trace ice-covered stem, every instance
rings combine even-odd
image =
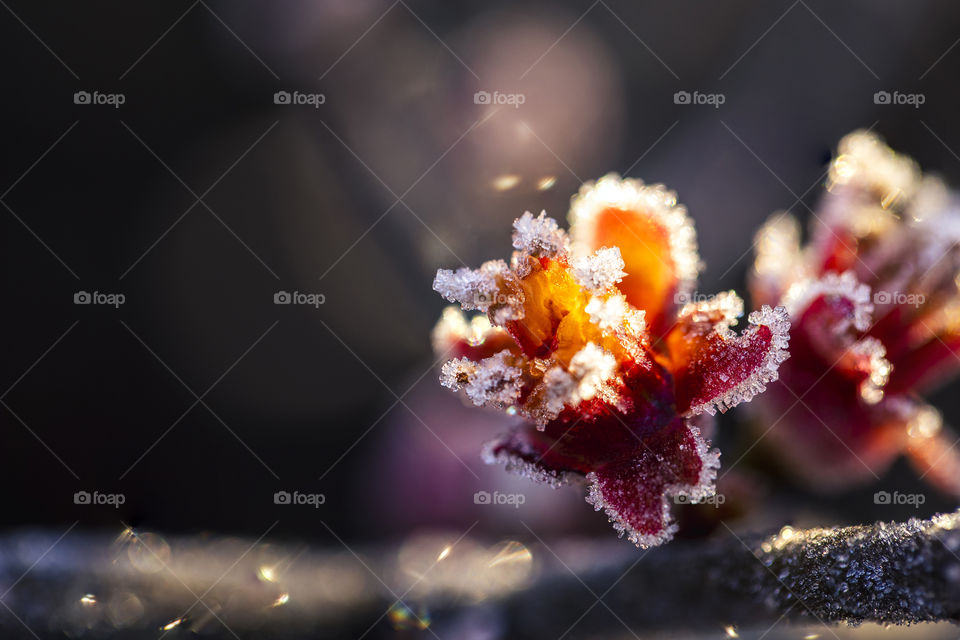
[[[796,530],[786,527],[773,536],[726,536],[705,544],[674,544],[641,557],[631,554],[595,571],[575,577],[568,572],[507,599],[509,637],[554,637],[564,631],[584,609],[585,584],[599,596],[614,584],[602,601],[616,613],[616,618],[601,608],[576,626],[581,634],[623,631],[620,620],[634,630],[720,629],[725,626],[764,629],[780,621],[811,625],[871,622],[889,624],[960,620],[960,511],[924,520],[824,529]],[[566,610],[570,616],[557,615]]]
[[[745,541],[758,561],[751,563],[745,555],[719,569],[727,575],[724,585],[784,612],[794,604],[799,617],[814,621],[858,623],[867,622],[902,624],[929,621],[960,621],[960,515],[959,511],[923,520],[914,518],[902,523],[885,523],[826,529],[794,530],[787,528],[770,538]]]
[[[522,561],[523,552],[498,553],[500,564],[474,561],[487,551],[475,549],[459,561],[457,545],[443,562],[456,561],[441,579],[423,581],[403,599],[416,612],[422,604],[438,637],[464,637],[448,632],[483,619],[497,619],[497,638],[558,638],[575,623],[578,636],[624,633],[621,622],[638,631],[718,631],[726,625],[763,629],[785,621],[810,625],[871,622],[902,624],[925,621],[960,622],[960,511],[926,520],[825,529],[800,530],[784,529],[774,535],[725,535],[708,542],[682,542],[645,552],[609,539],[539,540],[533,535],[521,535],[541,571],[528,586],[500,578],[479,612],[463,605],[464,581],[483,567],[507,567],[505,560]],[[164,569],[150,553],[129,555],[110,536],[73,533],[57,542],[60,533],[31,532],[0,535],[0,576],[4,585],[16,584],[3,600],[18,617],[0,607],[0,636],[31,637],[24,624],[41,632],[97,628],[97,637],[139,637],[138,631],[158,629],[190,612],[181,626],[226,638],[233,637],[216,618],[237,632],[256,629],[274,638],[298,638],[322,630],[325,637],[357,637],[372,626],[390,627],[383,614],[410,585],[392,583],[399,572],[397,547],[348,551],[341,547],[307,549],[201,537],[172,540]],[[214,617],[195,601],[214,586],[204,599],[218,615]],[[430,563],[437,563],[435,550],[427,549]],[[486,590],[494,584],[477,575]],[[464,539],[457,544],[479,546]]]

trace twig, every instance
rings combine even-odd
[[[170,543],[128,532],[119,545],[111,537],[74,532],[49,549],[58,536],[40,532],[10,533],[0,539],[0,583],[8,593],[0,598],[0,628],[4,637],[54,634],[83,632],[87,637],[128,637],[181,620],[176,626],[225,637],[253,628],[277,638],[292,638],[322,630],[324,637],[356,637],[368,630],[389,627],[389,621],[425,625],[428,610],[437,634],[494,621],[501,638],[558,638],[574,626],[579,633],[623,632],[624,625],[636,631],[718,629],[722,626],[766,627],[780,620],[808,623],[902,623],[960,620],[960,511],[926,520],[829,529],[783,530],[772,536],[739,536],[734,533],[706,542],[675,542],[647,553],[615,540],[535,542],[529,546],[540,570],[528,585],[516,579],[517,560],[530,557],[514,550],[493,563],[482,563],[489,548],[466,538],[441,554],[421,545],[433,563],[451,561],[434,572],[429,565],[411,582],[408,552],[295,549],[240,541],[183,538]],[[480,580],[478,567],[512,565],[513,577],[496,581],[484,576],[484,603],[478,613],[471,579]],[[404,614],[385,616],[389,607]]]

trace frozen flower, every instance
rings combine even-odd
[[[956,285],[960,266],[960,216],[956,199],[937,178],[923,176],[912,159],[895,153],[873,134],[857,131],[843,139],[829,170],[827,189],[812,221],[808,245],[802,247],[799,223],[787,214],[775,214],[757,235],[757,256],[750,282],[754,303],[785,305],[791,317],[792,358],[780,370],[780,380],[753,408],[763,417],[759,424],[793,470],[815,487],[828,488],[870,481],[904,451],[925,477],[944,490],[960,496],[960,456],[951,448],[955,438],[942,428],[939,413],[917,396],[960,368],[960,294]]]
[[[515,222],[511,263],[492,260],[479,269],[439,270],[433,286],[437,291],[466,310],[481,310],[487,314],[468,321],[456,307],[448,308],[433,333],[434,348],[453,357],[442,369],[441,384],[464,393],[473,403],[494,407],[526,418],[523,424],[484,446],[485,459],[555,486],[575,482],[587,484],[587,501],[607,514],[616,529],[640,547],[669,541],[676,529],[668,506],[672,500],[694,502],[713,496],[719,455],[699,429],[716,410],[724,411],[764,390],[786,356],[789,323],[785,309],[765,307],[749,316],[750,326],[739,336],[731,329],[743,311],[742,302],[732,291],[682,306],[679,301],[690,299],[700,267],[693,224],[670,190],[611,175],[583,186],[570,207],[571,237],[551,218],[526,213]]]

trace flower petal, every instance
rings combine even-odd
[[[875,238],[896,228],[905,208],[920,187],[921,175],[918,166],[911,158],[895,153],[875,134],[865,131],[856,131],[844,137],[838,145],[838,153],[830,165],[827,192],[813,226],[811,244],[815,247],[816,267],[823,271],[842,271],[864,267],[861,244],[866,239]]]
[[[860,337],[864,331],[870,329],[874,307],[870,300],[870,288],[858,281],[851,271],[841,274],[829,273],[818,279],[802,280],[791,287],[783,301],[793,322],[794,350],[804,362],[810,362],[813,367],[824,371],[835,370],[848,379],[857,383],[857,398],[874,405],[881,400],[892,370],[884,344],[872,336]]]
[[[915,412],[906,425],[907,439],[907,451],[910,461],[926,480],[945,493],[956,497],[960,496],[960,452],[955,447],[958,435],[943,428],[941,415],[936,409],[929,405],[918,403]]]
[[[778,212],[770,217],[754,236],[756,258],[749,282],[752,304],[757,305],[767,304],[773,306],[779,303],[781,297],[791,283],[804,276],[809,272],[800,243],[801,233],[799,221],[787,212]]]
[[[477,361],[487,358],[503,350],[509,350],[514,353],[519,353],[519,349],[510,334],[502,328],[492,326],[486,315],[476,315],[468,322],[464,314],[455,306],[447,306],[433,331],[431,337],[434,353],[443,358],[466,358]]]
[[[763,444],[771,446],[784,466],[811,487],[824,491],[833,491],[874,482],[902,452],[904,427],[897,403],[888,398],[872,406],[860,399],[860,384],[836,368],[827,370],[828,364],[814,369],[794,360],[801,352],[792,344],[793,357],[781,369],[782,382],[772,386],[757,402],[751,403],[749,410],[756,418],[756,434],[763,439]]]
[[[570,214],[572,240],[590,252],[605,247],[619,247],[627,275],[618,285],[631,305],[646,312],[648,323],[657,336],[667,327],[678,297],[688,296],[694,289],[700,266],[694,226],[684,207],[676,203],[676,195],[661,185],[646,185],[639,180],[623,179],[613,173],[594,183],[585,183],[572,201]]]
[[[557,448],[557,439],[554,434],[539,430],[530,424],[524,424],[483,445],[482,457],[487,464],[504,464],[507,471],[519,474],[535,481],[557,487],[581,480],[587,471],[587,463],[577,457],[569,455],[565,447]]]
[[[953,299],[942,305],[928,304],[921,314],[914,310],[905,310],[899,304],[889,312],[871,333],[883,336],[884,343],[888,346],[888,358],[892,361],[894,368],[888,388],[891,393],[921,392],[936,388],[956,375],[960,361],[960,299]]]
[[[670,351],[671,368],[675,379],[677,411],[682,415],[688,416],[706,412],[712,414],[718,409],[723,412],[765,390],[766,383],[777,379],[778,366],[789,357],[786,349],[789,338],[790,322],[784,307],[765,307],[749,316],[750,327],[737,337],[729,328],[742,308],[742,302],[731,292],[712,301],[687,305],[680,313],[677,324],[665,338]]]
[[[719,452],[709,448],[697,428],[678,418],[667,428],[644,439],[642,447],[632,456],[609,463],[586,476],[590,486],[587,500],[598,510],[604,510],[617,531],[638,546],[644,548],[658,545],[671,539],[678,528],[671,519],[670,501],[697,502],[713,494],[716,471],[719,466]]]

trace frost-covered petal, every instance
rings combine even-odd
[[[441,370],[441,384],[455,391],[463,389],[470,400],[477,406],[489,405],[502,408],[508,407],[520,398],[522,383],[522,369],[516,365],[516,357],[508,351],[502,351],[492,356],[476,362],[463,358],[451,360],[444,364]]]
[[[627,274],[618,285],[630,304],[647,312],[647,320],[656,335],[667,327],[678,297],[688,296],[694,289],[700,266],[693,223],[682,205],[677,204],[676,195],[661,185],[645,185],[640,180],[622,179],[613,173],[593,183],[585,183],[572,201],[569,215],[572,240],[584,250],[591,252],[603,247],[619,247]]]
[[[617,327],[608,327],[592,322],[586,308],[597,297],[602,303],[612,296],[621,295],[612,289],[602,294],[593,294],[578,283],[570,266],[565,259],[528,258],[526,275],[518,279],[517,299],[522,300],[517,319],[505,322],[504,327],[512,336],[526,357],[532,359],[552,360],[566,368],[574,355],[591,342],[612,353],[619,359],[630,353],[631,357],[640,357],[640,353],[634,353],[636,346],[646,341],[646,327],[633,309],[626,309],[622,324]]]
[[[781,464],[814,488],[830,490],[875,482],[877,478],[903,451],[906,422],[913,411],[913,402],[901,396],[886,396],[877,402],[869,402],[862,392],[867,374],[837,364],[833,367],[808,346],[804,346],[804,336],[800,333],[791,339],[791,358],[780,367],[780,382],[771,386],[762,397],[747,407],[754,416],[764,445],[771,446],[778,452]]]
[[[803,320],[802,316],[809,313],[812,306],[815,313],[828,316],[816,319],[823,324],[816,329],[839,335],[853,328],[858,331],[866,331],[870,326],[873,310],[869,287],[859,282],[853,272],[847,271],[841,274],[830,272],[817,279],[804,279],[791,286],[784,297],[783,303],[791,317],[799,326]]]
[[[775,306],[790,284],[808,273],[807,262],[800,246],[801,232],[799,222],[787,212],[778,212],[770,217],[754,236],[754,242],[756,257],[751,275],[750,284],[751,297],[754,304]]]
[[[619,363],[612,354],[591,342],[574,355],[567,366],[556,364],[546,370],[540,382],[527,397],[522,411],[525,416],[541,426],[555,419],[567,407],[571,408],[598,397],[603,401],[614,405],[618,404],[619,383],[618,372]]]
[[[728,298],[722,301],[701,305],[688,305],[667,340],[671,347],[671,365],[675,381],[677,410],[683,415],[694,415],[703,412],[712,413],[718,409],[722,412],[752,398],[766,389],[765,384],[777,378],[779,365],[789,356],[786,350],[789,338],[790,322],[784,307],[772,308],[765,306],[759,311],[751,313],[748,319],[750,326],[739,337],[728,328],[738,310],[732,299]]]
[[[862,375],[859,390],[860,398],[868,404],[876,404],[882,400],[885,393],[884,389],[888,382],[893,368],[885,356],[886,352],[885,348],[881,342],[875,338],[868,336],[857,341],[849,348],[837,362],[837,367],[846,371]]]
[[[643,548],[659,545],[671,539],[677,529],[671,518],[671,505],[674,501],[697,502],[713,494],[717,469],[719,465],[719,452],[710,449],[696,428],[678,419],[668,427],[644,439],[641,447],[633,455],[607,464],[588,474],[587,480],[590,484],[587,500],[597,510],[603,510],[621,536],[626,535],[631,542]]]
[[[804,279],[792,285],[784,299],[784,303],[790,314],[794,328],[794,350],[804,351],[804,361],[819,362],[822,369],[835,369],[847,378],[857,382],[859,399],[871,405],[881,401],[884,396],[884,390],[894,368],[886,357],[886,346],[878,339],[871,336],[861,337],[864,331],[870,329],[873,309],[869,287],[859,282],[851,271],[841,274],[829,273],[818,279]],[[819,359],[810,360],[811,355],[817,355]]]
[[[898,227],[902,215],[921,185],[921,173],[915,162],[907,156],[895,153],[876,134],[865,131],[856,131],[844,137],[839,143],[837,154],[830,166],[826,195],[814,221],[811,243],[814,249],[818,269],[838,272],[862,268],[861,240],[888,234]]]
[[[626,322],[633,321],[639,323],[633,328],[640,334],[645,333],[645,312],[633,310],[627,303],[623,295],[613,295],[612,296],[602,297],[595,296],[591,298],[585,309],[592,323],[596,324],[601,330],[615,330],[619,328]]]
[[[624,264],[619,248],[613,247],[606,247],[597,250],[593,253],[576,259],[571,263],[574,277],[581,286],[594,293],[602,293],[610,289],[625,277]]]
[[[573,399],[578,393],[579,382],[570,372],[553,369],[544,377],[544,383],[536,388],[525,398],[521,412],[532,421],[497,439],[488,449],[492,454],[518,457],[527,462],[538,462],[555,471],[574,471],[584,474],[635,449],[643,439],[663,429],[676,419],[669,376],[663,368],[651,361],[644,365],[634,366],[618,380],[618,387],[602,386],[600,393],[589,399],[581,399],[573,405]],[[552,393],[556,393],[562,400],[551,416],[546,416],[546,405]],[[537,451],[544,459],[530,458],[530,451]],[[617,398],[610,397],[610,392],[616,392]]]
[[[568,253],[569,241],[566,231],[560,228],[554,219],[546,216],[546,212],[542,211],[536,218],[528,211],[519,218],[515,220],[512,241],[514,248],[531,256],[538,257],[554,258],[558,256],[564,256]]]
[[[502,464],[508,472],[516,473],[535,481],[555,487],[580,481],[588,471],[588,466],[580,459],[565,454],[565,448],[557,448],[557,434],[539,430],[530,425],[522,425],[485,444],[482,451],[483,460],[488,464]]]
[[[446,269],[439,269],[433,283],[433,289],[450,302],[459,302],[463,310],[476,310],[487,312],[494,324],[500,325],[509,320],[522,318],[523,300],[515,275],[503,260],[493,260],[484,263],[479,269],[461,268],[454,271]]]

